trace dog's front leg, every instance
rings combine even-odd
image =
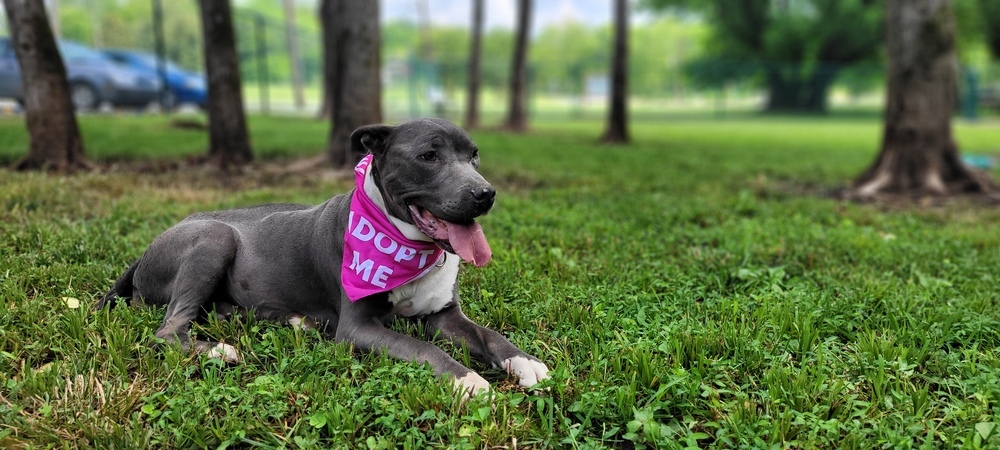
[[[428,338],[449,340],[466,346],[472,356],[518,377],[520,386],[529,387],[548,377],[548,367],[536,358],[529,355],[514,345],[498,332],[477,324],[464,315],[457,301],[443,310],[427,316],[425,320]]]
[[[429,363],[437,376],[452,376],[457,387],[467,397],[489,389],[489,383],[477,373],[461,364],[435,345],[386,328],[379,320],[373,317],[361,318],[362,317],[346,318],[342,314],[335,336],[336,342],[346,342],[352,344],[356,349],[367,352],[384,353],[399,359],[421,363]]]

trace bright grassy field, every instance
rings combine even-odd
[[[460,278],[465,310],[474,320],[498,330],[552,368],[547,392],[525,392],[501,372],[473,364],[495,385],[491,396],[462,403],[428,368],[381,357],[359,356],[312,333],[250,319],[208,323],[197,334],[237,345],[246,363],[231,367],[157,343],[152,336],[164,311],[123,307],[92,313],[88,308],[155,236],[191,212],[273,202],[318,203],[349,188],[338,178],[269,175],[263,168],[230,179],[204,171],[141,174],[117,172],[64,177],[0,171],[0,447],[123,448],[263,447],[314,448],[746,447],[763,448],[984,448],[1000,446],[1000,209],[960,202],[923,209],[845,203],[821,195],[857,175],[874,158],[879,136],[878,119],[810,119],[742,117],[719,121],[694,119],[635,124],[633,145],[611,148],[594,143],[602,125],[597,122],[540,124],[529,136],[474,132],[482,151],[483,171],[501,192],[496,209],[482,220],[495,260],[483,269],[465,268]],[[207,141],[203,131],[174,130],[160,117],[98,116],[81,120],[89,156],[100,161],[167,158],[202,154]],[[309,120],[253,117],[250,124],[257,155],[269,163],[317,153],[324,145],[326,124]],[[972,153],[1000,153],[1000,122],[956,126],[962,150]],[[23,152],[27,141],[19,118],[0,119],[0,162],[11,162]],[[396,328],[418,334],[418,326],[398,322]]]

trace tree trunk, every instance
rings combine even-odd
[[[808,74],[802,75],[798,72],[802,69],[797,65],[791,68],[792,74],[785,73],[781,68],[770,67],[765,70],[765,77],[768,87],[768,98],[765,110],[769,112],[805,112],[822,113],[827,111],[827,99],[830,87],[835,79],[838,68],[826,65],[821,65]]]
[[[516,38],[512,66],[510,85],[508,113],[503,128],[511,131],[522,132],[527,131],[528,125],[526,108],[527,56],[528,39],[530,31],[530,25],[532,4],[532,0],[518,0],[518,17],[516,27]]]
[[[49,0],[49,6],[52,10],[52,14],[50,17],[51,22],[50,23],[52,34],[55,39],[61,39],[62,35],[61,33],[60,8],[60,4],[59,0]]]
[[[199,0],[203,33],[206,73],[208,84],[207,113],[208,111],[210,143],[207,161],[221,168],[249,163],[253,157],[249,141],[244,110],[239,62],[236,47],[230,0]]]
[[[288,49],[292,81],[295,108],[301,110],[305,104],[303,89],[303,81],[301,72],[302,58],[299,50],[296,21],[295,0],[283,0],[287,49]]]
[[[470,130],[479,127],[479,93],[481,81],[481,56],[484,0],[473,0],[471,40],[468,74],[467,102],[465,114],[465,128]]]
[[[888,87],[882,150],[874,164],[857,180],[853,194],[860,197],[869,197],[878,193],[928,195],[943,195],[964,192],[986,192],[993,187],[984,174],[975,173],[961,162],[951,128],[951,119],[956,103],[957,61],[955,48],[956,32],[951,0],[888,0],[887,8]]]
[[[364,0],[323,0],[321,7],[324,31],[324,65],[327,69],[324,80],[331,112],[331,127],[327,147],[327,154],[332,165],[337,168],[349,168],[356,164],[362,155],[351,155],[349,140],[351,133],[359,126],[382,122],[381,104],[379,2]]]
[[[614,33],[613,58],[611,70],[611,91],[607,127],[601,141],[611,143],[627,143],[629,139],[627,123],[627,103],[628,41],[628,0],[615,0],[614,7]]]
[[[336,43],[333,31],[329,25],[332,19],[333,12],[333,3],[325,0],[320,0],[317,18],[318,17],[321,33],[321,47],[323,50],[321,88],[321,105],[317,112],[316,119],[330,119],[330,104],[331,96],[330,89],[331,81],[335,76],[333,69],[333,49],[335,49]]]
[[[90,164],[84,159],[84,148],[69,91],[65,67],[48,19],[43,2],[34,0],[3,0],[10,27],[10,39],[21,71],[27,127],[30,138],[29,154],[12,167],[17,170],[43,169],[64,172],[91,168]]]
[[[986,44],[995,59],[1000,59],[1000,18],[1000,2],[993,0],[979,0],[980,16],[983,17],[982,24],[984,31]]]

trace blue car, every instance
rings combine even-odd
[[[207,93],[205,79],[202,74],[190,72],[169,61],[165,61],[167,92],[161,106],[167,109],[175,109],[179,104],[192,103],[203,109],[206,107]],[[158,76],[156,60],[156,55],[137,51],[121,49],[108,49],[101,52],[110,60],[127,66],[135,70],[151,76]]]
[[[71,99],[78,110],[93,110],[106,103],[116,106],[145,107],[157,99],[161,84],[158,79],[109,61],[99,52],[76,42],[60,40],[58,44],[65,64]],[[3,37],[0,41],[0,97],[13,99],[22,104],[24,95],[20,69],[9,38]]]

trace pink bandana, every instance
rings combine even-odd
[[[344,249],[341,276],[344,289],[352,302],[367,296],[392,290],[428,273],[443,254],[443,250],[432,242],[414,241],[404,236],[364,192],[365,178],[372,160],[372,155],[368,154],[355,168],[357,186],[351,200],[348,226],[344,236]]]

